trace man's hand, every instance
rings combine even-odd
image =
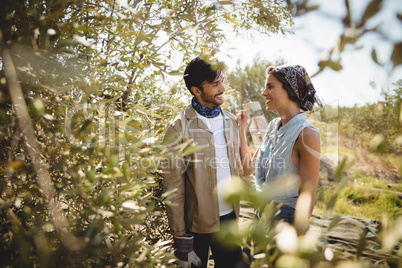
[[[192,263],[195,267],[201,266],[201,260],[196,254],[193,249],[194,240],[193,236],[185,234],[184,236],[180,237],[174,237],[174,243],[177,250],[174,252],[175,256],[179,259],[178,261],[179,267],[186,268],[191,268]]]

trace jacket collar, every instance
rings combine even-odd
[[[211,131],[209,129],[201,119],[199,118],[198,117],[195,110],[190,103],[186,108],[185,110],[186,118],[189,120],[195,120],[197,123],[198,128],[203,129],[207,131]],[[230,113],[223,109],[221,109],[221,112],[224,119],[224,124],[225,130],[228,129],[230,129],[230,122],[229,122],[231,119]]]

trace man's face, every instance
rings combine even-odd
[[[216,77],[216,79],[211,83],[207,83],[205,81],[202,85],[203,87],[203,91],[199,90],[197,95],[195,94],[197,101],[201,104],[211,109],[213,109],[217,106],[222,104],[224,102],[223,97],[223,93],[225,92],[225,88],[223,83],[224,79],[223,74],[219,75],[221,76]]]

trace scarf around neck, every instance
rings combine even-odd
[[[207,118],[213,118],[219,116],[221,111],[219,105],[217,106],[213,109],[207,108],[209,107],[204,106],[197,101],[195,97],[193,97],[191,101],[191,103],[194,109],[201,115]]]

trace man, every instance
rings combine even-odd
[[[198,256],[201,260],[202,267],[207,267],[209,247],[211,250],[216,267],[236,267],[237,261],[241,259],[240,247],[235,245],[225,245],[215,238],[223,222],[237,219],[239,214],[239,202],[229,204],[225,198],[224,193],[230,186],[232,180],[238,179],[242,175],[251,175],[254,171],[251,162],[251,154],[246,145],[246,138],[244,128],[244,117],[239,119],[240,130],[235,116],[220,108],[225,90],[223,82],[224,78],[221,69],[214,70],[210,64],[198,57],[190,62],[185,69],[184,78],[186,86],[193,96],[191,103],[168,126],[165,135],[165,142],[170,142],[173,148],[177,143],[192,139],[196,144],[197,149],[194,153],[183,158],[176,158],[168,160],[164,168],[163,183],[165,193],[172,193],[166,205],[169,225],[174,238],[176,250],[175,254],[179,259],[179,264],[183,267],[191,267],[191,264],[199,265]]]

